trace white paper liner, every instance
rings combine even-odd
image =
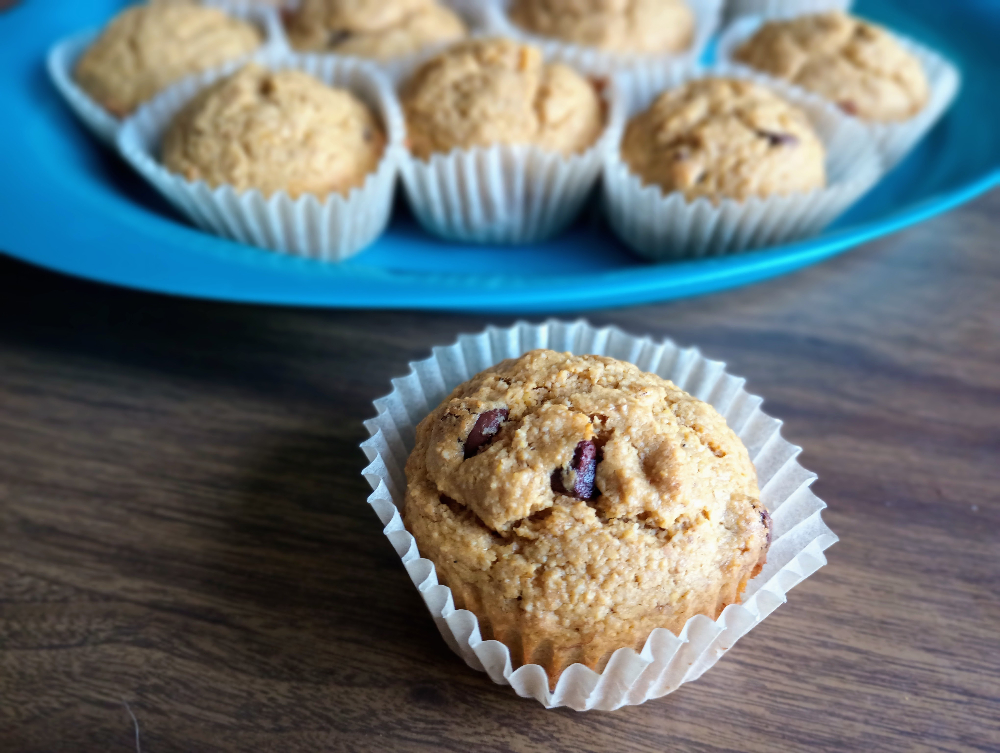
[[[267,249],[328,261],[341,261],[361,251],[383,232],[390,215],[405,129],[403,118],[388,80],[373,66],[356,60],[332,56],[292,55],[273,50],[254,57],[256,61],[272,69],[295,68],[306,72],[331,85],[347,88],[368,104],[380,117],[388,138],[385,152],[376,170],[369,175],[362,186],[352,189],[347,197],[337,194],[320,197],[308,193],[293,199],[283,190],[266,197],[256,189],[240,191],[227,184],[213,189],[203,181],[192,182],[167,170],[158,158],[163,133],[178,111],[201,89],[238,68],[244,63],[233,63],[184,81],[153,99],[123,123],[116,142],[120,153],[154,187],[197,226],[212,233]]]
[[[732,253],[784,243],[817,234],[866,193],[877,182],[884,169],[876,149],[859,123],[818,97],[742,68],[716,66],[704,69],[692,69],[676,75],[669,71],[635,70],[629,75],[615,77],[613,84],[624,104],[625,117],[606,157],[603,178],[603,203],[611,228],[634,251],[654,261],[688,259]],[[815,191],[739,201],[724,197],[717,206],[703,196],[689,202],[680,191],[665,194],[658,185],[645,185],[621,158],[620,145],[626,119],[646,109],[660,92],[706,75],[750,79],[773,90],[806,112],[826,148],[827,187]]]
[[[825,12],[837,10],[846,12],[850,10],[853,4],[853,0],[729,0],[726,6],[726,19],[732,19],[743,16],[751,15],[763,17],[786,17],[790,16]]]
[[[401,161],[400,171],[408,202],[420,224],[429,232],[449,240],[471,243],[524,244],[546,240],[564,230],[579,213],[599,178],[605,155],[612,146],[624,111],[612,87],[604,87],[606,127],[597,141],[583,153],[567,156],[542,149],[535,145],[496,145],[432,154],[429,159],[418,159],[407,151]]]
[[[100,34],[99,30],[91,29],[73,34],[58,41],[49,50],[46,61],[49,76],[57,90],[76,116],[91,133],[106,145],[113,146],[118,129],[122,121],[91,98],[75,81],[74,70],[80,57]],[[280,24],[276,10],[249,3],[205,1],[205,5],[216,7],[235,17],[256,23],[264,31],[264,41],[262,47],[252,53],[257,54],[280,44]],[[240,59],[248,59],[253,55],[248,55]]]
[[[406,74],[428,58],[458,41],[432,45],[412,54],[389,59],[379,59],[343,54],[332,51],[316,51],[310,54],[323,55],[331,55],[364,61],[376,66],[386,74],[394,84],[399,82]],[[486,19],[485,0],[435,0],[449,8],[462,18],[472,36],[480,32],[485,28]],[[297,52],[292,46],[284,24],[279,20],[276,31],[276,38],[283,49],[291,54]],[[300,4],[300,0],[289,0],[282,9],[282,15],[293,13]]]
[[[935,124],[950,107],[958,93],[961,85],[961,76],[957,67],[944,57],[927,47],[894,32],[890,32],[904,47],[920,61],[928,80],[931,95],[924,108],[911,119],[898,123],[873,123],[853,118],[864,127],[876,145],[888,170],[898,164]],[[748,70],[754,70],[732,59],[734,52],[741,44],[750,38],[765,21],[776,19],[756,16],[742,18],[730,24],[719,38],[717,50],[718,60]]]
[[[361,445],[370,463],[362,472],[374,490],[368,500],[385,527],[384,531],[419,591],[445,641],[471,668],[487,672],[495,683],[511,686],[520,696],[535,698],[547,708],[567,706],[577,710],[611,710],[665,695],[704,673],[740,638],[786,600],[787,591],[827,563],[823,551],[839,539],[820,519],[825,504],[808,489],[817,476],[801,467],[796,459],[801,450],[780,437],[781,422],[762,413],[761,398],[746,393],[743,379],[725,373],[725,363],[705,359],[698,350],[631,336],[613,327],[596,329],[584,321],[566,322],[551,320],[539,325],[521,323],[509,328],[490,328],[478,335],[461,335],[455,345],[434,348],[432,358],[410,364],[410,375],[392,380],[393,392],[374,402],[378,416],[365,422],[371,437]],[[695,396],[712,404],[746,445],[757,470],[762,501],[772,515],[772,542],[763,571],[747,585],[740,604],[729,605],[715,622],[701,615],[690,619],[678,637],[663,628],[653,631],[640,654],[629,648],[616,650],[602,674],[578,664],[565,670],[552,693],[543,667],[529,664],[513,671],[508,648],[497,640],[482,641],[476,617],[467,610],[455,610],[451,589],[438,584],[434,563],[420,557],[415,540],[405,528],[401,517],[406,485],[404,466],[414,443],[415,426],[457,386],[485,368],[535,348],[615,357],[671,380]]]
[[[696,19],[695,32],[691,47],[686,51],[670,54],[633,54],[607,51],[594,47],[569,43],[532,33],[521,28],[511,21],[507,14],[511,0],[484,0],[484,15],[485,29],[488,33],[511,38],[538,46],[548,58],[559,60],[592,75],[609,75],[636,67],[686,67],[698,62],[706,46],[720,24],[724,0],[688,0],[688,4],[694,12]]]

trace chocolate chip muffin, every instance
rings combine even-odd
[[[717,204],[723,197],[738,200],[809,191],[825,186],[825,149],[806,114],[763,86],[740,79],[708,78],[695,80],[659,95],[649,108],[629,121],[621,146],[622,158],[646,184],[659,185],[665,193],[681,191],[689,201],[703,196]]]
[[[919,60],[882,28],[841,12],[831,12],[766,23],[733,54],[736,61],[795,84],[837,104],[845,112],[864,120],[876,122],[890,122],[907,120],[921,111],[929,99],[929,84]]]
[[[695,27],[695,16],[684,0],[514,0],[510,10],[510,18],[517,25],[527,31],[578,45],[595,47],[612,52],[658,54],[681,52],[689,48],[693,40]]]
[[[502,640],[510,649],[514,666],[535,662],[545,667],[553,687],[563,669],[577,661],[600,671],[615,650],[626,646],[640,651],[653,628],[664,628],[678,634],[695,614],[716,619],[727,605],[735,602],[765,561],[770,539],[770,518],[759,497],[755,471],[744,445],[715,410],[664,379],[614,359],[537,350],[487,369],[459,387],[416,427],[416,445],[406,465],[407,486],[404,520],[422,555],[435,563],[439,580],[452,589],[456,606],[476,614],[484,638]]]
[[[458,44],[428,61],[418,69],[402,88],[401,99],[407,122],[410,151],[419,158],[427,158],[431,153],[498,144],[535,144],[543,149],[568,155],[586,150],[597,140],[605,125],[602,103],[594,86],[568,66],[556,63],[546,63],[537,48],[505,39],[478,39]]]
[[[367,175],[376,169],[387,142],[376,115],[350,91],[331,87],[299,70],[272,71],[251,63],[232,75],[203,90],[176,115],[165,135],[162,147],[163,166],[191,181],[203,180],[213,187],[228,184],[241,191],[254,188],[266,195],[283,190],[293,197],[308,193],[323,197],[331,193],[345,194],[364,183]]]
[[[450,43],[466,36],[468,32],[462,19],[447,7],[434,0],[303,0],[297,10],[290,15],[287,25],[289,40],[294,48],[304,51],[326,51],[382,60],[410,55],[428,47]]]
[[[79,86],[92,98],[116,116],[123,117],[166,87],[186,76],[210,69],[225,62],[251,53],[263,43],[262,34],[254,25],[228,16],[220,10],[189,3],[160,3],[130,6],[115,17],[77,63],[74,75]]]

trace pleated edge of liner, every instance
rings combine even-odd
[[[513,671],[508,647],[498,641],[482,641],[476,616],[468,610],[455,609],[451,589],[438,583],[434,562],[420,557],[416,541],[403,524],[401,513],[406,487],[397,489],[398,506],[389,487],[396,485],[377,443],[385,438],[378,424],[386,416],[397,426],[386,405],[404,380],[419,379],[418,366],[437,362],[440,353],[460,348],[464,342],[499,333],[516,333],[522,340],[525,330],[544,334],[545,344],[536,344],[526,349],[520,344],[522,354],[535,347],[549,347],[548,330],[554,325],[577,330],[575,341],[580,342],[581,331],[601,336],[606,344],[615,335],[631,339],[643,348],[660,348],[660,359],[667,348],[675,347],[678,361],[684,360],[720,371],[713,384],[728,375],[740,382],[731,403],[742,395],[754,404],[743,425],[758,415],[776,422],[773,430],[756,454],[757,458],[775,439],[789,455],[761,487],[762,495],[769,482],[785,469],[798,470],[804,479],[782,499],[782,504],[803,490],[812,496],[815,509],[781,534],[770,546],[773,550],[781,539],[813,520],[816,534],[771,574],[766,569],[749,583],[740,603],[728,606],[714,623],[705,616],[691,617],[679,636],[661,628],[655,629],[638,655],[631,647],[616,650],[602,674],[576,663],[564,671],[555,691],[543,690],[521,697],[533,697],[547,709],[567,705],[579,711],[595,708],[591,702],[605,673],[624,658],[642,662],[642,669],[654,662],[652,644],[662,633],[676,642],[674,656],[689,642],[687,634],[695,622],[714,624],[717,629],[712,641],[705,646],[677,685],[639,700],[627,697],[613,709],[668,695],[685,683],[697,679],[743,636],[787,600],[787,592],[828,563],[823,552],[840,539],[822,520],[821,511],[828,506],[808,489],[818,476],[802,467],[797,460],[802,448],[788,442],[779,434],[782,422],[761,411],[762,398],[745,391],[745,379],[727,374],[724,362],[704,358],[697,347],[681,348],[669,339],[658,341],[649,336],[635,337],[614,326],[595,328],[583,318],[570,322],[550,318],[539,325],[520,320],[509,327],[490,326],[478,333],[461,333],[451,345],[434,347],[431,357],[410,362],[408,375],[391,379],[394,387],[390,393],[373,401],[377,416],[363,421],[370,435],[360,446],[370,463],[361,472],[373,490],[366,500],[383,524],[383,533],[395,549],[448,646],[474,670],[486,672],[496,684],[511,685],[514,674],[533,666],[548,678],[543,667],[527,664]],[[556,703],[573,672],[584,675],[591,685],[586,704]],[[504,668],[488,667],[480,660],[480,649],[490,644],[497,644],[505,655]],[[714,646],[729,627],[728,621],[745,623],[748,616],[751,623],[727,646]],[[427,602],[427,592],[433,590],[445,599],[442,607],[434,610]],[[463,621],[465,652],[450,623]],[[641,670],[634,673],[633,682],[641,675]],[[700,659],[708,654],[708,666]],[[772,597],[764,602],[763,594]]]
[[[94,42],[107,26],[107,22],[101,27],[91,27],[73,32],[58,39],[47,48],[45,59],[46,72],[60,96],[76,117],[92,134],[108,147],[116,149],[117,135],[123,124],[143,106],[161,94],[160,91],[145,103],[141,103],[131,114],[121,118],[112,114],[84,91],[74,80],[73,71],[78,60]],[[258,55],[281,50],[284,43],[278,9],[265,7],[235,0],[214,0],[205,4],[221,10],[230,15],[256,23],[263,32],[265,38],[260,48],[237,59],[246,62]],[[206,71],[189,75],[166,87],[163,91],[179,84],[188,78],[194,78],[223,67],[234,61],[228,61]]]
[[[165,192],[180,190],[190,193],[202,187],[220,201],[230,197],[239,202],[258,198],[271,208],[284,201],[298,207],[310,202],[320,206],[332,202],[346,206],[363,192],[387,170],[398,173],[406,136],[405,122],[389,80],[385,73],[370,63],[356,58],[295,53],[275,47],[259,51],[248,58],[230,61],[223,65],[188,77],[172,85],[141,106],[120,124],[115,140],[116,151],[148,182],[173,203],[173,198]],[[376,168],[367,175],[364,183],[351,189],[347,196],[335,193],[322,197],[307,192],[294,199],[284,190],[277,191],[266,197],[256,188],[239,191],[228,183],[212,188],[203,180],[191,181],[166,169],[155,156],[155,150],[144,145],[143,138],[131,134],[131,130],[144,130],[147,121],[162,119],[157,113],[163,102],[175,97],[177,92],[184,92],[185,103],[191,100],[198,92],[249,63],[254,62],[270,69],[287,67],[302,70],[300,62],[315,61],[319,66],[334,65],[360,70],[370,77],[378,90],[378,114],[384,122],[387,138],[385,151]],[[286,252],[270,249],[278,254]]]

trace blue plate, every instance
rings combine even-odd
[[[114,0],[25,0],[0,18],[0,249],[34,264],[86,278],[146,290],[211,299],[310,306],[417,308],[537,312],[644,303],[723,289],[786,273],[947,210],[1000,183],[1000,100],[995,91],[1000,72],[1000,2],[990,0],[860,0],[857,11],[930,45],[960,65],[964,86],[954,107],[917,149],[861,203],[820,236],[804,242],[717,259],[658,265],[643,263],[614,238],[596,212],[588,212],[569,233],[553,242],[522,248],[468,247],[444,243],[424,234],[401,205],[386,236],[346,264],[331,265],[278,255],[208,235],[189,226],[110,151],[84,132],[54,92],[43,69],[46,50],[55,40],[77,30],[101,25],[123,4]]]

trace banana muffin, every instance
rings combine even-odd
[[[909,119],[923,109],[929,98],[929,84],[921,63],[884,29],[841,12],[831,12],[766,23],[734,53],[734,60],[807,89],[836,104],[845,112],[866,121],[891,122]]]
[[[755,469],[742,442],[713,408],[660,377],[615,359],[538,350],[493,366],[461,385],[417,426],[415,447],[406,465],[407,486],[404,519],[422,555],[435,563],[439,580],[451,588],[456,605],[476,614],[483,636],[506,643],[515,666],[534,662],[545,667],[553,688],[562,670],[577,661],[600,671],[615,650],[627,646],[640,651],[653,628],[666,628],[677,635],[695,614],[716,619],[727,605],[738,602],[747,582],[763,568],[770,540],[770,517],[760,501]]]
[[[225,62],[251,53],[262,45],[262,33],[252,24],[231,17],[219,10],[190,3],[157,3],[129,7],[116,16],[82,56],[76,66],[74,76],[80,87],[92,98],[116,116],[123,117],[168,86],[186,76],[210,69]]]
[[[290,16],[287,23],[288,36],[293,47],[302,51],[325,51],[383,60],[409,55],[428,47],[457,41],[467,35],[465,24],[457,14],[435,0],[302,0],[301,5]]]
[[[284,189],[293,198],[308,192],[322,198],[331,193],[349,194],[350,189],[362,185],[368,174],[376,169],[387,142],[381,125],[369,107],[348,90],[331,87],[299,70],[271,71],[253,63],[200,92],[173,119],[163,139],[161,156],[165,167],[191,181],[203,180],[213,187],[228,183],[238,190],[259,189],[265,196]]]
[[[648,109],[629,121],[621,145],[622,158],[645,184],[660,186],[665,193],[681,191],[689,201],[703,196],[717,204],[723,197],[738,200],[814,190],[825,186],[825,149],[806,114],[763,86],[741,79],[709,78],[693,80],[681,87],[663,92]]]
[[[568,155],[584,151],[596,141],[604,127],[604,114],[600,97],[591,83],[566,65],[546,62],[537,48],[505,39],[478,39],[458,44],[423,64],[402,87],[401,98],[407,122],[410,151],[419,158],[427,158],[431,153],[498,144],[535,144],[546,150]]]
[[[514,0],[510,12],[511,21],[526,31],[579,45],[595,47],[612,52],[656,54],[681,52],[689,48],[694,38],[695,16],[684,0]]]

